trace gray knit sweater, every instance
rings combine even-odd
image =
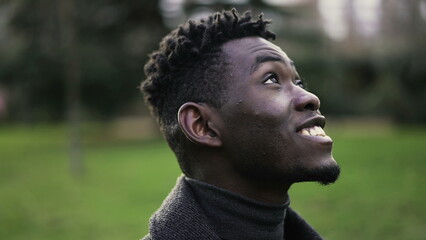
[[[207,218],[206,213],[201,206],[195,193],[192,187],[184,177],[180,177],[177,181],[176,186],[165,200],[159,210],[151,217],[149,227],[149,234],[141,240],[221,240],[221,238],[213,225],[211,220]],[[284,240],[320,240],[322,239],[311,226],[307,223],[295,212],[291,208],[287,207],[284,216]],[[267,236],[257,235],[256,239],[271,239]],[[244,236],[238,237],[234,236],[232,240],[246,239]],[[246,228],[239,231],[251,231]]]

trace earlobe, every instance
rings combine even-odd
[[[181,106],[178,112],[178,120],[179,126],[182,131],[189,140],[194,143],[208,146],[215,147],[221,146],[222,143],[218,131],[214,126],[213,118],[212,118],[211,114],[213,114],[209,106],[204,105],[191,102],[187,102]]]

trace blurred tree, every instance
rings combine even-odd
[[[251,8],[255,14],[264,12],[266,18],[272,18],[274,23],[271,27],[280,37],[274,42],[280,46],[295,60],[302,77],[306,78],[310,87],[322,100],[322,108],[325,112],[340,115],[356,114],[361,115],[390,116],[399,121],[426,122],[426,111],[416,106],[426,104],[426,67],[423,60],[426,53],[425,39],[426,31],[426,3],[422,0],[402,1],[398,0],[376,1],[380,3],[378,31],[371,35],[361,34],[359,22],[359,14],[354,7],[359,0],[344,0],[343,19],[339,20],[339,26],[346,24],[348,35],[338,40],[329,38],[324,32],[324,14],[330,15],[335,9],[327,8],[324,13],[318,10],[320,3],[331,1],[325,0],[308,1],[224,0],[199,1],[191,0],[176,1],[168,0],[153,1],[113,0],[96,0],[90,1],[76,0],[78,31],[80,37],[79,52],[81,79],[80,91],[83,114],[106,119],[128,110],[130,103],[142,101],[136,88],[142,78],[142,68],[148,53],[155,49],[162,36],[187,18],[197,18],[207,13],[235,6],[240,12]],[[65,82],[61,74],[65,67],[61,61],[59,17],[56,10],[57,4],[52,0],[1,0],[0,8],[0,22],[0,33],[5,33],[1,29],[2,17],[9,16],[8,31],[0,37],[0,85],[9,90],[10,105],[9,118],[29,121],[43,119],[59,120],[64,118],[65,98]]]
[[[61,46],[64,70],[63,75],[66,84],[66,99],[68,112],[67,119],[69,123],[70,159],[70,165],[72,173],[76,176],[79,176],[83,174],[82,146],[81,140],[81,136],[80,91],[80,83],[81,79],[79,49],[79,35],[77,31],[77,18],[76,18],[78,10],[75,5],[75,0],[60,0],[58,3],[58,12],[61,34]]]
[[[389,109],[390,114],[398,121],[409,122],[417,122],[426,123],[426,109],[422,107],[426,104],[426,63],[424,59],[426,55],[426,17],[426,2],[421,0],[401,1],[392,0],[382,2],[383,13],[382,20],[383,32],[381,36],[381,52],[380,57],[383,61],[385,70],[389,79],[386,83],[391,85],[392,91],[386,95],[385,102]]]
[[[100,119],[106,119],[123,110],[123,106],[141,98],[137,87],[143,76],[142,67],[148,53],[154,48],[165,31],[156,1],[111,0],[107,1],[96,0],[92,1],[76,0],[77,16],[76,32],[79,36],[80,42],[79,46],[73,51],[78,57],[81,80],[80,88],[82,105],[85,114]],[[0,49],[0,84],[4,85],[10,92],[12,106],[9,115],[11,119],[28,121],[37,120],[60,120],[65,118],[65,80],[62,75],[63,69],[60,40],[61,30],[57,8],[57,1],[51,0],[27,0],[17,1],[5,0],[0,3],[0,9],[6,9],[11,15],[7,31],[7,37],[4,44]]]

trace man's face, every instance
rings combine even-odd
[[[221,134],[224,149],[229,158],[233,171],[243,177],[254,180],[287,182],[318,181],[324,184],[334,182],[339,174],[339,168],[332,156],[332,140],[323,132],[324,118],[319,112],[319,99],[314,95],[304,90],[300,84],[300,80],[293,63],[279,47],[259,37],[248,37],[230,41],[224,44],[222,49],[230,64],[228,81],[228,100],[219,110],[223,123]]]

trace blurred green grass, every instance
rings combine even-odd
[[[174,184],[180,172],[173,154],[162,139],[146,141],[139,140],[125,141],[111,137],[102,125],[91,125],[84,128],[84,156],[85,172],[79,179],[71,175],[68,161],[67,134],[66,127],[59,125],[37,125],[30,127],[13,125],[0,127],[0,239],[138,239],[147,232],[148,218],[159,206]],[[424,186],[426,166],[426,127],[394,127],[393,126],[368,125],[337,125],[327,131],[334,139],[334,156],[342,168],[342,176],[336,184],[325,187],[315,183],[303,183],[294,185],[291,190],[292,207],[300,213],[327,239],[426,239],[426,190]]]

